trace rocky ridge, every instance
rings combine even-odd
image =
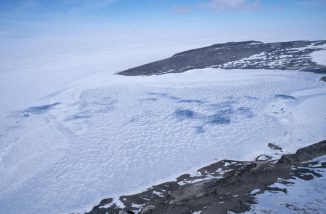
[[[326,66],[318,64],[312,60],[311,54],[316,51],[326,50],[326,40],[321,40],[317,41],[293,41],[287,42],[265,43],[257,41],[232,42],[220,44],[216,44],[211,46],[190,50],[178,53],[169,58],[150,63],[126,70],[118,73],[120,75],[132,76],[151,75],[157,75],[169,73],[179,73],[194,69],[212,68],[233,69],[266,69],[289,70],[294,70],[321,73],[326,73]]]
[[[176,181],[166,182],[152,187],[141,193],[133,195],[122,196],[118,199],[124,207],[118,206],[116,202],[111,198],[104,199],[88,213],[93,214],[111,213],[115,214],[138,213],[142,214],[153,213],[168,213],[175,214],[180,213],[225,214],[229,212],[240,213],[250,210],[251,206],[256,203],[255,198],[257,195],[267,191],[274,192],[286,192],[288,189],[273,187],[273,184],[281,183],[285,185],[292,184],[291,179],[299,179],[308,181],[322,176],[319,171],[326,168],[326,159],[318,160],[313,160],[318,157],[325,157],[326,153],[326,140],[301,149],[294,154],[290,154],[282,155],[280,159],[276,160],[272,160],[270,156],[261,155],[254,161],[245,161],[223,160],[199,169],[195,175],[185,174],[178,177]],[[268,145],[278,153],[281,148],[276,145]]]

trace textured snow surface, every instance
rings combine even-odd
[[[204,69],[191,71],[184,73],[145,77],[129,77],[113,75],[109,72],[97,72],[75,80],[70,86],[45,96],[37,102],[8,111],[4,107],[1,112],[5,121],[1,123],[0,142],[0,209],[8,213],[66,213],[74,211],[86,211],[95,203],[104,198],[140,191],[153,184],[172,179],[181,174],[222,159],[252,160],[260,154],[277,155],[267,147],[268,142],[282,146],[285,152],[292,152],[301,147],[326,139],[326,113],[324,109],[326,101],[326,84],[319,81],[320,75],[309,73],[258,70],[254,71]]]

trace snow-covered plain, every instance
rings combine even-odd
[[[252,160],[260,154],[279,155],[267,147],[267,143],[274,143],[284,148],[284,152],[293,152],[297,149],[326,138],[326,114],[324,107],[326,100],[326,84],[319,81],[321,75],[309,73],[257,70],[229,70],[213,69],[193,70],[185,73],[143,77],[129,77],[113,75],[117,71],[143,62],[140,56],[124,61],[127,55],[116,56],[115,60],[103,63],[107,52],[101,52],[93,55],[78,56],[78,60],[71,62],[73,58],[69,57],[69,61],[51,61],[46,64],[28,67],[19,67],[14,71],[0,72],[1,93],[0,152],[0,209],[8,213],[67,213],[75,211],[87,211],[101,199],[140,191],[153,184],[172,179],[185,172],[190,172],[215,161],[223,159]],[[81,66],[91,66],[84,70]],[[102,70],[106,65],[109,70]],[[170,49],[163,53],[170,53]]]

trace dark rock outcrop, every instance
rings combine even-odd
[[[325,76],[320,79],[320,80],[326,82],[326,76]]]
[[[129,76],[150,75],[170,73],[178,73],[193,69],[199,69],[213,67],[213,68],[234,69],[270,69],[306,71],[320,73],[326,73],[326,66],[318,64],[312,61],[310,54],[315,51],[318,51],[323,49],[321,45],[326,44],[326,40],[322,40],[320,41],[298,41],[271,43],[265,43],[256,41],[234,42],[219,44],[178,53],[169,58],[150,63],[120,72],[117,74]]]
[[[305,180],[309,180],[322,176],[319,169],[326,168],[326,162],[313,161],[314,158],[326,155],[326,140],[301,149],[294,154],[283,155],[279,160],[236,161],[230,160],[226,160],[220,161],[198,170],[196,175],[185,174],[177,178],[176,181],[163,183],[152,187],[141,193],[133,195],[122,196],[118,199],[126,206],[123,209],[116,206],[111,199],[103,199],[100,204],[94,207],[89,213],[117,213],[121,212],[128,213],[138,213],[142,214],[149,213],[167,213],[172,214],[201,212],[203,214],[225,214],[229,211],[237,213],[245,212],[250,210],[251,205],[255,204],[255,196],[266,191],[287,193],[287,189],[270,186],[276,183],[289,184],[291,183],[290,179],[297,178]]]
[[[274,150],[277,150],[282,151],[282,148],[279,146],[275,144],[271,143],[270,144],[269,142],[268,147]]]

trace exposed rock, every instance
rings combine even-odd
[[[325,76],[320,79],[320,80],[326,82],[326,76]]]
[[[267,155],[260,155],[254,160],[259,161],[266,161],[272,159],[272,157]]]
[[[147,213],[160,214],[167,213],[171,214],[190,213],[201,211],[202,214],[215,214],[233,212],[237,213],[249,211],[252,204],[255,204],[255,196],[265,191],[280,192],[287,193],[286,189],[279,188],[271,185],[279,182],[283,184],[290,183],[288,179],[299,178],[305,180],[310,180],[321,176],[318,169],[326,168],[326,162],[308,162],[317,157],[326,155],[326,140],[301,149],[294,154],[283,155],[280,160],[237,161],[227,160],[220,161],[198,170],[198,174],[194,175],[186,174],[178,177],[176,181],[163,183],[152,187],[143,192],[138,194],[120,197],[120,201],[125,205],[126,209],[143,214]],[[120,209],[114,204],[105,210],[111,214],[119,213]],[[104,213],[99,209],[94,209],[89,213]],[[105,202],[103,199],[98,207]],[[106,204],[111,201],[110,199],[104,203]]]
[[[234,42],[219,44],[178,53],[169,58],[150,63],[120,72],[118,74],[127,76],[150,75],[170,73],[178,73],[193,69],[211,68],[236,69],[269,69],[306,71],[318,73],[326,73],[326,66],[317,64],[316,62],[312,61],[310,54],[316,51],[324,50],[323,44],[326,44],[326,40],[322,40],[320,41],[298,41],[271,43],[265,43],[256,41]]]
[[[134,212],[127,210],[121,210],[120,209],[119,214],[136,214]]]
[[[271,143],[270,144],[269,142],[268,147],[274,150],[277,150],[282,151],[282,148],[279,146],[275,144]]]
[[[308,161],[316,157],[318,157],[324,155],[326,152],[326,141],[322,141],[322,142],[317,143],[307,147],[297,150],[298,151],[294,154],[291,154],[283,155],[279,161],[277,162],[280,163],[296,163],[301,162]]]
[[[152,205],[150,205],[145,207],[141,210],[140,214],[150,214],[154,211],[156,207]]]

